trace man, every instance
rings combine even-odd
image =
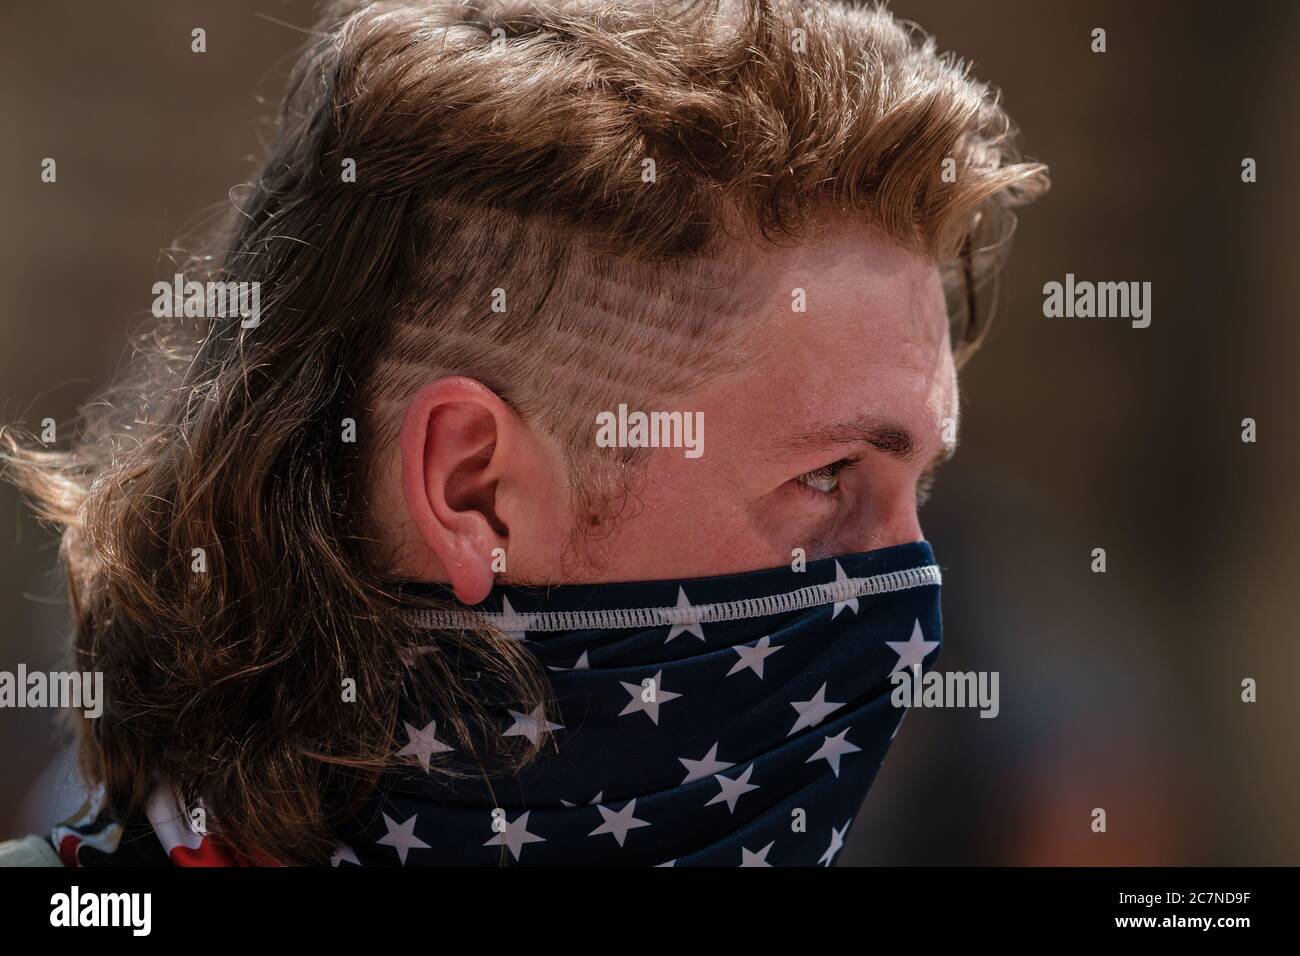
[[[939,645],[938,570],[917,522],[916,504],[957,440],[957,366],[979,339],[974,290],[1010,231],[1010,211],[1047,187],[1044,167],[1020,161],[996,95],[880,9],[759,0],[683,6],[647,3],[351,3],[329,13],[290,81],[279,138],[204,278],[261,289],[256,323],[224,311],[170,332],[136,396],[72,451],[53,456],[12,441],[10,467],[64,532],[81,654],[113,687],[101,721],[81,738],[88,779],[104,792],[54,838],[67,862],[111,862],[127,826],[146,824],[170,862],[831,864],[903,716],[887,699],[891,673],[925,667]]]

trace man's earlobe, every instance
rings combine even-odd
[[[491,390],[469,378],[451,377],[432,382],[417,393],[408,406],[400,437],[403,489],[408,516],[418,530],[435,573],[452,587],[461,602],[472,605],[485,599],[494,582],[493,553],[507,546],[509,530],[497,509],[496,494],[501,475],[505,432],[510,429],[512,412]]]

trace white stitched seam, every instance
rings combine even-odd
[[[940,569],[936,564],[861,578],[853,578],[809,586],[779,595],[688,607],[673,607],[541,612],[512,614],[454,609],[412,609],[406,612],[415,625],[431,629],[440,628],[470,629],[486,623],[506,632],[547,632],[658,627],[666,625],[710,623],[768,616],[885,593],[943,583]]]

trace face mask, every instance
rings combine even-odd
[[[445,783],[414,766],[454,757],[428,714],[407,714],[399,751],[415,768],[384,788],[345,833],[334,864],[431,865],[830,865],[836,857],[906,712],[891,703],[891,674],[930,662],[941,644],[940,573],[928,543],[919,542],[790,567],[680,581],[498,588],[481,605],[461,611],[412,611],[427,628],[463,628],[479,615],[508,635],[524,640],[547,670],[557,706],[548,714],[502,713],[501,733],[534,738],[546,728],[556,743],[518,775]]]

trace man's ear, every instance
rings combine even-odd
[[[413,397],[405,414],[400,437],[403,492],[408,515],[460,601],[470,605],[484,600],[494,583],[493,549],[506,549],[511,531],[498,499],[502,482],[512,485],[534,465],[524,423],[496,394],[478,382],[464,377],[447,377],[428,384]]]

